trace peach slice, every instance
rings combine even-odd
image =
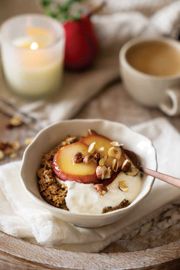
[[[71,180],[83,183],[95,183],[97,182],[96,169],[97,165],[93,162],[87,163],[89,164],[81,163],[74,163],[73,159],[75,155],[79,152],[81,152],[83,156],[87,155],[88,153],[88,146],[80,142],[77,142],[63,147],[59,149],[57,153],[55,154],[53,162],[53,168],[55,173],[60,179],[65,180]]]
[[[80,142],[81,142],[89,146],[90,144],[94,142],[96,143],[95,146],[95,150],[99,151],[98,150],[104,147],[104,153],[107,154],[109,148],[112,147],[111,142],[111,140],[104,136],[97,134],[91,134],[93,135],[89,135],[85,137],[81,137]]]

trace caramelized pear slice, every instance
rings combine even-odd
[[[60,179],[65,180],[71,180],[83,183],[95,183],[97,182],[96,169],[97,166],[93,161],[86,164],[82,162],[80,163],[76,163],[74,162],[74,158],[77,153],[82,153],[83,156],[86,156],[88,153],[88,146],[84,144],[81,142],[77,142],[63,147],[59,149],[57,153],[55,154],[53,162],[53,168],[55,173]]]

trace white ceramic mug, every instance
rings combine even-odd
[[[132,40],[128,42],[121,48],[119,57],[120,61],[120,73],[125,85],[125,87],[131,96],[137,101],[144,105],[151,107],[157,107],[161,109],[165,113],[170,116],[174,116],[175,115],[180,114],[180,74],[176,75],[164,76],[156,76],[143,73],[139,71],[133,67],[129,64],[126,57],[128,50],[134,46],[134,45],[139,44],[145,41],[158,41],[167,43],[169,45],[174,47],[179,50],[180,55],[180,43],[174,40],[166,38],[156,38],[150,39],[138,38]]]

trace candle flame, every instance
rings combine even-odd
[[[32,42],[30,46],[30,49],[32,50],[36,50],[40,47],[39,46],[37,42]]]

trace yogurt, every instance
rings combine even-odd
[[[118,205],[126,198],[130,203],[135,199],[140,192],[142,187],[142,179],[140,175],[134,176],[129,176],[121,172],[117,176],[112,183],[107,186],[108,190],[104,195],[100,195],[96,190],[93,184],[86,184],[80,183],[73,181],[62,181],[68,186],[68,191],[65,199],[67,207],[71,213],[82,214],[101,214],[104,208],[109,206],[114,207]],[[120,181],[125,181],[128,187],[128,191],[126,192],[121,191],[118,186]]]

